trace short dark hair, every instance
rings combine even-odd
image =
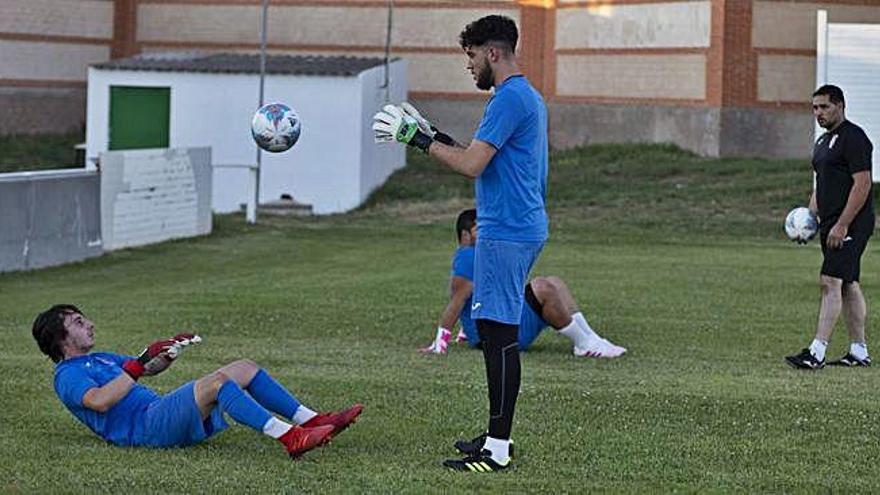
[[[35,320],[32,327],[32,334],[42,352],[51,358],[53,362],[60,362],[64,357],[61,347],[61,343],[67,336],[67,331],[64,324],[65,317],[69,314],[84,314],[76,306],[68,304],[59,304],[52,307],[38,315]]]
[[[456,223],[456,232],[459,243],[461,242],[462,232],[469,232],[472,227],[476,224],[476,209],[466,209],[459,214]]]
[[[812,96],[814,97],[822,95],[827,95],[831,103],[838,104],[845,104],[844,94],[841,88],[837,86],[833,85],[823,85],[814,92]]]
[[[481,46],[491,43],[499,45],[514,53],[518,39],[518,31],[515,22],[508,17],[500,15],[490,15],[481,18],[468,24],[460,34],[459,39],[462,49]]]

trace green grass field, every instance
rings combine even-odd
[[[429,342],[445,300],[450,257],[454,246],[451,224],[459,209],[471,204],[471,184],[417,156],[360,210],[347,215],[300,219],[263,218],[258,226],[246,225],[241,216],[216,217],[212,236],[112,253],[84,263],[32,272],[0,275],[0,381],[6,402],[0,409],[0,492],[110,492],[147,490],[172,493],[499,492],[880,492],[875,460],[880,456],[880,408],[874,395],[880,383],[875,369],[797,372],[784,365],[781,356],[798,350],[811,340],[818,303],[819,246],[798,246],[782,239],[780,220],[791,206],[805,201],[811,182],[807,161],[720,160],[699,158],[667,146],[596,146],[552,155],[549,207],[552,233],[534,273],[563,276],[596,330],[630,349],[623,359],[607,362],[572,357],[568,341],[547,331],[523,358],[523,382],[515,424],[516,470],[492,475],[449,473],[439,466],[456,438],[473,436],[484,428],[487,404],[482,358],[478,352],[456,347],[445,358],[422,357],[414,349]],[[52,392],[52,363],[40,354],[28,332],[35,313],[57,302],[77,303],[97,324],[98,348],[134,352],[154,337],[195,329],[206,339],[161,376],[142,380],[164,393],[235,358],[248,357],[262,364],[313,408],[331,409],[362,401],[366,407],[359,423],[325,447],[292,464],[278,444],[240,425],[195,448],[159,451],[114,448],[94,436],[65,410]],[[870,303],[880,295],[876,281],[880,263],[876,245],[870,245],[863,264],[863,286]],[[832,357],[843,352],[847,339],[841,325],[829,350]]]
[[[76,156],[74,146],[84,141],[83,133],[70,133],[63,135],[42,135],[0,136],[0,173],[75,167]]]

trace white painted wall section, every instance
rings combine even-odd
[[[820,10],[817,16],[817,87],[826,84],[833,84],[842,88],[846,101],[846,118],[863,128],[874,146],[872,175],[874,182],[880,182],[880,24],[828,23],[825,11]],[[825,131],[816,125],[816,138]]]
[[[102,232],[105,251],[156,243],[171,239],[210,234],[212,225],[211,208],[212,169],[210,148],[194,148],[190,149],[159,149],[105,152],[101,154],[101,216]]]

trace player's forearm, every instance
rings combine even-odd
[[[126,372],[121,374],[103,386],[90,389],[83,398],[83,405],[88,408],[103,413],[110,409],[125,397],[134,385],[134,381]]]
[[[844,226],[848,227],[852,221],[865,204],[871,187],[871,180],[869,175],[865,173],[865,176],[861,176],[855,180],[849,194],[846,205],[837,223]]]
[[[809,202],[808,209],[815,214],[818,214],[818,204],[815,190],[815,188],[811,194],[811,196]]]
[[[477,177],[485,167],[486,163],[480,163],[472,155],[467,148],[446,145],[435,140],[430,146],[428,150],[429,155],[433,157],[456,172],[471,178]]]
[[[450,301],[444,309],[440,316],[439,326],[446,329],[451,330],[457,322],[463,306],[463,303],[455,301]]]

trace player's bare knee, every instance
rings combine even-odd
[[[845,297],[858,294],[860,290],[858,282],[850,282],[848,283],[843,283],[841,287],[841,291],[843,296]]]
[[[562,279],[557,276],[545,276],[546,281],[552,285],[557,291],[566,287]]]
[[[244,358],[235,361],[231,364],[236,367],[240,368],[247,371],[253,370],[255,371],[259,369],[259,366],[251,359]]]
[[[530,284],[535,295],[539,302],[543,303],[555,295],[555,288],[550,282],[547,277],[537,277],[532,280]]]
[[[219,392],[220,389],[226,382],[234,380],[230,376],[223,372],[218,370],[210,375],[211,387],[215,394]]]
[[[820,277],[820,290],[823,295],[829,295],[840,294],[842,291],[842,280],[832,277],[824,276],[824,275]]]
[[[203,377],[196,382],[195,390],[197,399],[201,403],[209,403],[215,401],[223,384],[231,380],[231,378],[221,371],[218,370]]]

